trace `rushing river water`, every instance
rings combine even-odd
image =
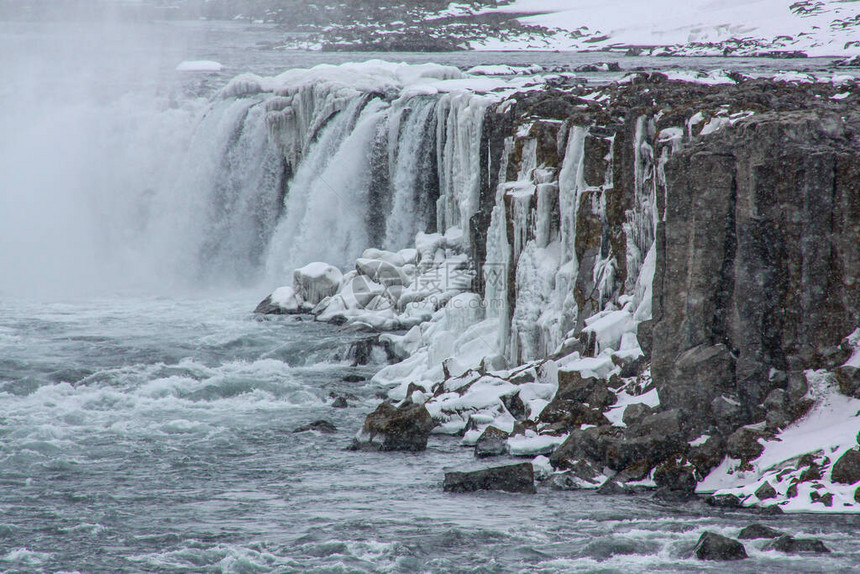
[[[612,572],[721,570],[690,558],[691,549],[704,529],[734,536],[741,527],[758,520],[794,534],[820,537],[834,552],[823,557],[790,557],[747,544],[752,559],[731,567],[738,572],[848,572],[856,569],[860,520],[850,516],[759,516],[748,513],[715,513],[702,504],[664,505],[644,497],[600,496],[592,492],[561,492],[542,485],[534,496],[493,493],[450,495],[440,489],[445,467],[471,464],[474,456],[454,438],[433,436],[425,453],[357,453],[344,450],[380,396],[368,379],[382,363],[354,368],[347,355],[351,343],[367,335],[292,317],[258,321],[249,312],[273,285],[243,287],[240,272],[217,291],[193,291],[213,278],[198,267],[183,277],[184,258],[158,272],[184,239],[181,221],[168,221],[159,241],[137,244],[128,238],[141,214],[114,198],[144,180],[153,185],[184,167],[171,166],[212,91],[239,72],[273,73],[290,67],[367,58],[371,55],[285,53],[259,47],[278,38],[271,28],[219,23],[147,23],[121,28],[22,24],[0,25],[0,73],[26,82],[0,86],[0,179],[0,402],[0,572]],[[607,59],[600,56],[481,54],[397,55],[389,58],[468,65],[503,62],[554,65]],[[211,58],[228,66],[221,74],[181,76],[172,71],[181,60]],[[335,434],[292,431],[319,418],[334,422]],[[742,60],[733,64],[747,70],[776,69],[785,63]],[[629,59],[621,65],[678,65],[678,61]],[[348,408],[333,408],[332,396],[347,396]],[[726,62],[697,59],[695,67],[713,68]],[[344,382],[348,374],[366,378],[364,382]],[[827,64],[816,60],[801,65],[813,69]]]

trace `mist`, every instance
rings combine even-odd
[[[162,226],[156,235],[152,222],[155,197],[166,192],[181,171],[182,158],[196,120],[206,102],[200,98],[182,98],[175,68],[192,47],[193,35],[129,18],[128,13],[106,4],[98,15],[92,9],[68,7],[61,17],[53,10],[47,18],[0,22],[4,30],[0,52],[0,278],[0,293],[32,296],[85,295],[120,290],[161,291],[178,287],[187,279],[180,274],[182,244],[171,245],[164,239],[183,224],[178,220]]]

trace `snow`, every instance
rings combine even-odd
[[[860,508],[853,500],[857,485],[836,484],[829,480],[829,469],[822,472],[822,479],[813,483],[799,483],[797,497],[786,498],[785,493],[792,480],[802,469],[788,473],[778,480],[779,471],[796,469],[796,459],[803,455],[816,453],[834,463],[848,450],[857,447],[857,438],[860,428],[860,400],[839,394],[831,375],[825,371],[807,371],[812,396],[817,403],[808,414],[785,429],[772,440],[763,441],[764,451],[760,457],[751,462],[753,468],[744,471],[738,470],[739,461],[727,458],[698,485],[697,492],[724,494],[731,493],[745,499],[745,506],[760,503],[753,493],[767,480],[778,492],[777,500],[785,512],[857,512]],[[823,490],[834,494],[833,507],[814,502],[808,497],[816,484],[820,484]]]
[[[804,51],[810,56],[849,55],[860,53],[860,48],[854,42],[858,33],[853,20],[860,12],[860,7],[856,3],[837,0],[822,0],[814,12],[805,14],[793,9],[795,0],[692,0],[682,3],[666,0],[643,2],[636,0],[616,0],[609,2],[598,2],[594,0],[517,0],[512,3],[485,11],[533,14],[519,19],[525,24],[543,26],[560,31],[553,37],[545,40],[524,38],[512,43],[497,39],[489,39],[481,45],[482,49],[542,48],[565,49],[597,49],[621,46],[657,46],[686,48],[686,53],[705,53],[721,55],[720,43],[732,42],[752,53],[770,49]]]
[[[176,71],[183,72],[217,72],[222,70],[224,66],[219,62],[207,60],[197,60],[193,61],[183,61],[176,67]]]
[[[566,440],[567,435],[556,436],[550,435],[539,435],[533,431],[527,430],[524,435],[517,435],[510,437],[507,441],[509,452],[512,456],[532,456],[549,454],[558,446]]]

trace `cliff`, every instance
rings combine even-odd
[[[312,311],[320,319],[361,324],[385,331],[376,341],[401,361],[383,369],[373,380],[389,389],[392,400],[424,404],[439,432],[462,435],[464,445],[475,444],[490,426],[507,435],[505,451],[516,456],[552,455],[539,460],[556,483],[597,486],[604,478],[683,491],[701,479],[725,487],[715,474],[756,483],[775,467],[758,465],[781,434],[809,423],[825,405],[854,405],[857,379],[860,255],[860,117],[855,110],[857,84],[837,79],[820,83],[803,78],[755,79],[716,72],[692,81],[673,81],[661,74],[636,74],[617,84],[589,88],[566,76],[545,77],[523,89],[494,83],[466,93],[444,87],[466,78],[434,70],[436,95],[402,86],[388,93],[358,91],[332,99],[318,77],[305,88],[281,88],[276,113],[317,126],[323,109],[327,124],[346,117],[344,143],[361,131],[369,151],[360,162],[372,195],[358,195],[358,216],[376,204],[376,218],[356,219],[349,237],[362,236],[354,266],[326,296],[308,297],[304,272],[300,269],[284,306],[269,297],[260,311]],[[297,175],[325,137],[280,122],[269,123]],[[292,257],[280,259],[282,268],[294,267],[305,240],[300,220],[286,225]],[[828,446],[837,456],[856,447],[854,436],[838,435],[825,444],[804,444],[797,457]],[[406,172],[426,175],[405,183],[396,166],[406,158]],[[327,167],[318,163],[309,177],[331,182]],[[853,505],[853,498],[828,482],[832,491]],[[435,202],[435,214],[414,219],[414,213],[428,214],[427,201]],[[811,462],[826,469],[833,461],[821,456]],[[778,492],[790,505],[787,482]],[[750,493],[744,504],[762,503]],[[855,418],[839,428],[859,427]],[[845,396],[830,400],[837,386]]]

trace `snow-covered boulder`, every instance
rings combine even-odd
[[[294,271],[294,290],[306,303],[313,306],[318,304],[325,298],[336,294],[342,283],[343,275],[340,270],[329,264],[321,262],[314,262]]]

